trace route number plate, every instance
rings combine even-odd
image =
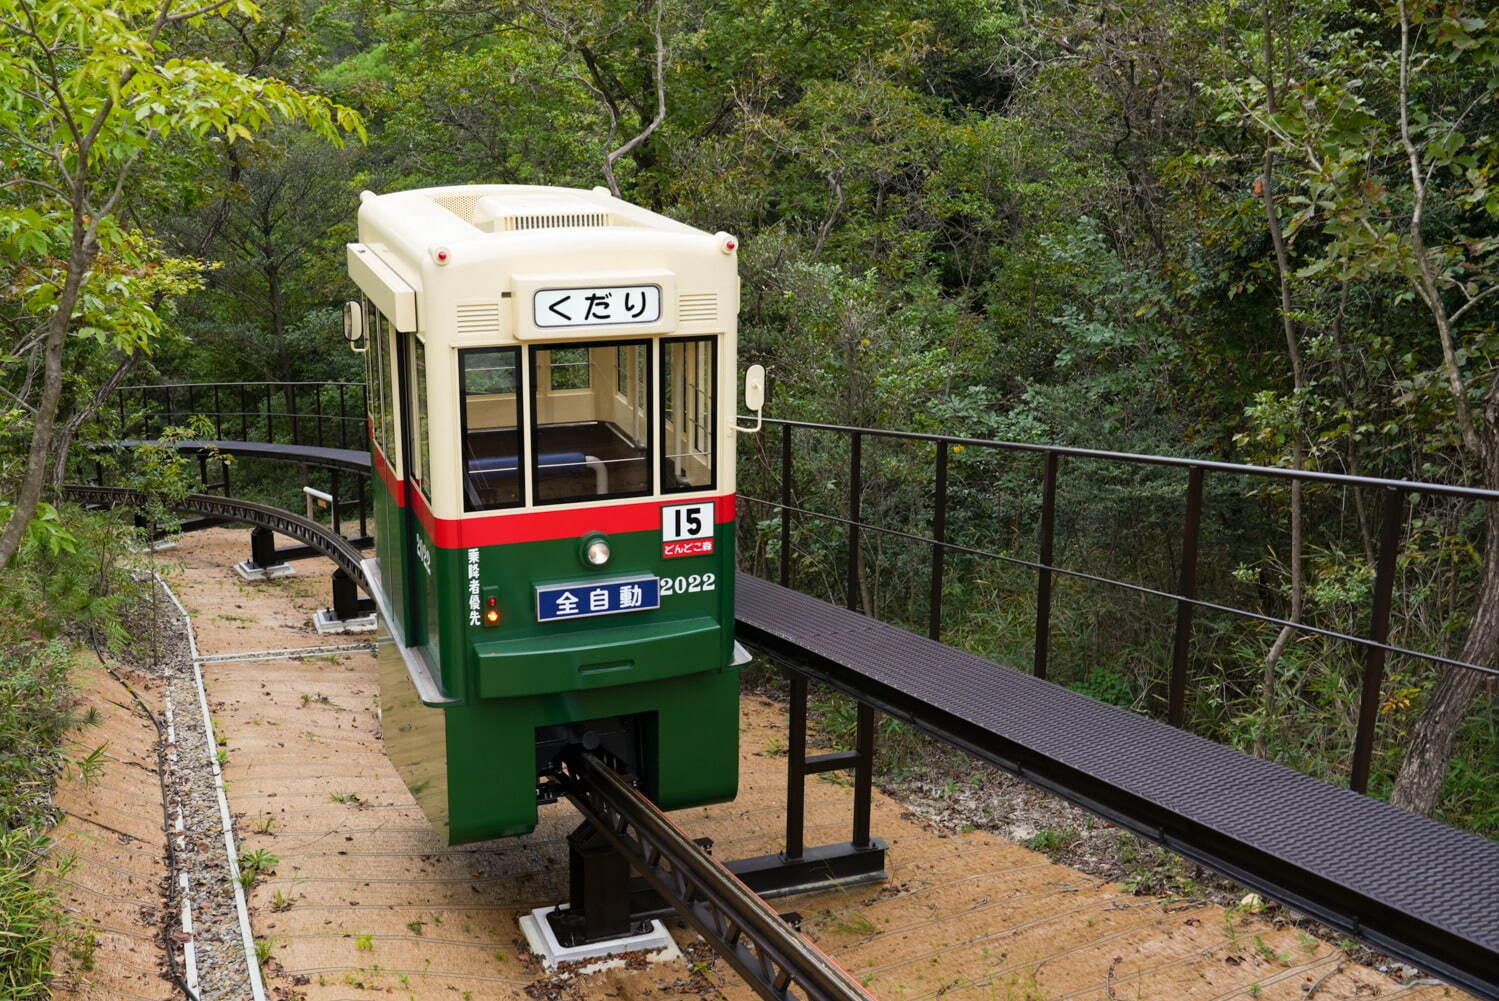
[[[714,524],[715,502],[709,501],[691,504],[664,506],[662,510],[662,530],[663,558],[674,558],[710,554],[714,551]]]

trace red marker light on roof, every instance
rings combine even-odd
[[[501,614],[497,606],[497,598],[492,596],[487,599],[487,604],[483,614],[483,619],[486,626],[493,627],[499,625],[501,618]]]
[[[439,266],[444,266],[449,262],[450,256],[450,252],[448,248],[444,247],[436,247],[431,252],[434,260]]]

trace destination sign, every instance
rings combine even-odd
[[[661,319],[662,299],[660,285],[640,285],[588,288],[542,289],[533,294],[533,320],[536,327],[547,328],[656,323]]]

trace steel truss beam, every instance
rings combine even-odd
[[[661,897],[671,904],[765,1001],[873,1001],[851,976],[787,924],[774,910],[684,834],[647,799],[594,755],[581,751],[569,757],[563,791],[595,829],[640,872]]]
[[[167,500],[166,505],[175,511],[200,515],[265,527],[310,546],[329,558],[364,590],[369,590],[362,566],[363,556],[353,543],[318,523],[274,506],[208,494],[192,494],[184,497]],[[111,507],[125,506],[142,507],[149,501],[144,493],[129,488],[71,484],[63,486],[63,493],[70,500],[84,504],[94,504]]]

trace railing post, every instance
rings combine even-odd
[[[339,406],[338,410],[339,442],[339,448],[348,448],[347,439],[348,416],[346,410],[346,386],[340,382],[338,386]]]
[[[341,535],[340,502],[340,470],[336,467],[330,470],[331,522],[332,528],[335,534]]]
[[[314,411],[315,415],[316,441],[316,445],[321,448],[324,444],[322,399],[321,398],[322,384],[317,384],[315,391],[315,404]]]
[[[788,423],[782,426],[781,459],[780,561],[779,572],[779,583],[786,588],[791,586],[791,506],[793,469],[792,454],[792,429]]]
[[[849,496],[848,500],[849,522],[846,592],[847,606],[850,610],[860,611],[858,578],[859,560],[862,477],[862,433],[854,431],[851,438]]]
[[[242,382],[238,387],[238,406],[240,421],[240,427],[241,431],[240,436],[240,441],[248,441],[247,430],[247,410],[246,387]]]
[[[1168,697],[1168,721],[1174,726],[1180,727],[1184,724],[1186,682],[1197,581],[1197,566],[1203,486],[1203,468],[1195,465],[1190,467],[1182,539],[1182,563],[1173,655]]]
[[[222,423],[222,409],[220,395],[220,385],[216,382],[213,387],[214,413],[214,424],[216,437],[221,440],[223,439]]]
[[[296,397],[295,383],[284,383],[283,388],[285,397],[287,401],[287,408],[290,420],[291,444],[300,445],[300,422]]]
[[[1382,689],[1393,587],[1400,536],[1404,522],[1405,499],[1401,491],[1391,488],[1385,494],[1369,638],[1375,645],[1366,647],[1364,676],[1362,682],[1359,719],[1350,778],[1350,789],[1360,793],[1366,793],[1371,768]]]
[[[1048,451],[1045,455],[1041,517],[1041,530],[1037,592],[1037,601],[1034,646],[1033,675],[1044,680],[1048,675],[1053,573],[1051,569],[1054,553],[1055,496],[1058,467],[1058,454]]]
[[[851,841],[854,848],[859,849],[870,847],[871,842],[870,834],[875,733],[875,723],[874,708],[862,702],[857,707],[856,751],[858,756],[855,764],[852,836]]]
[[[368,475],[359,475],[358,480],[358,490],[359,530],[360,538],[367,538],[369,534],[367,522],[367,491]]]
[[[937,442],[934,481],[933,543],[931,557],[928,634],[931,639],[940,641],[942,622],[943,582],[945,567],[949,442]]]
[[[789,726],[788,743],[785,856],[788,861],[802,859],[804,852],[805,784],[807,706],[807,678],[803,675],[787,670],[789,686]]]

